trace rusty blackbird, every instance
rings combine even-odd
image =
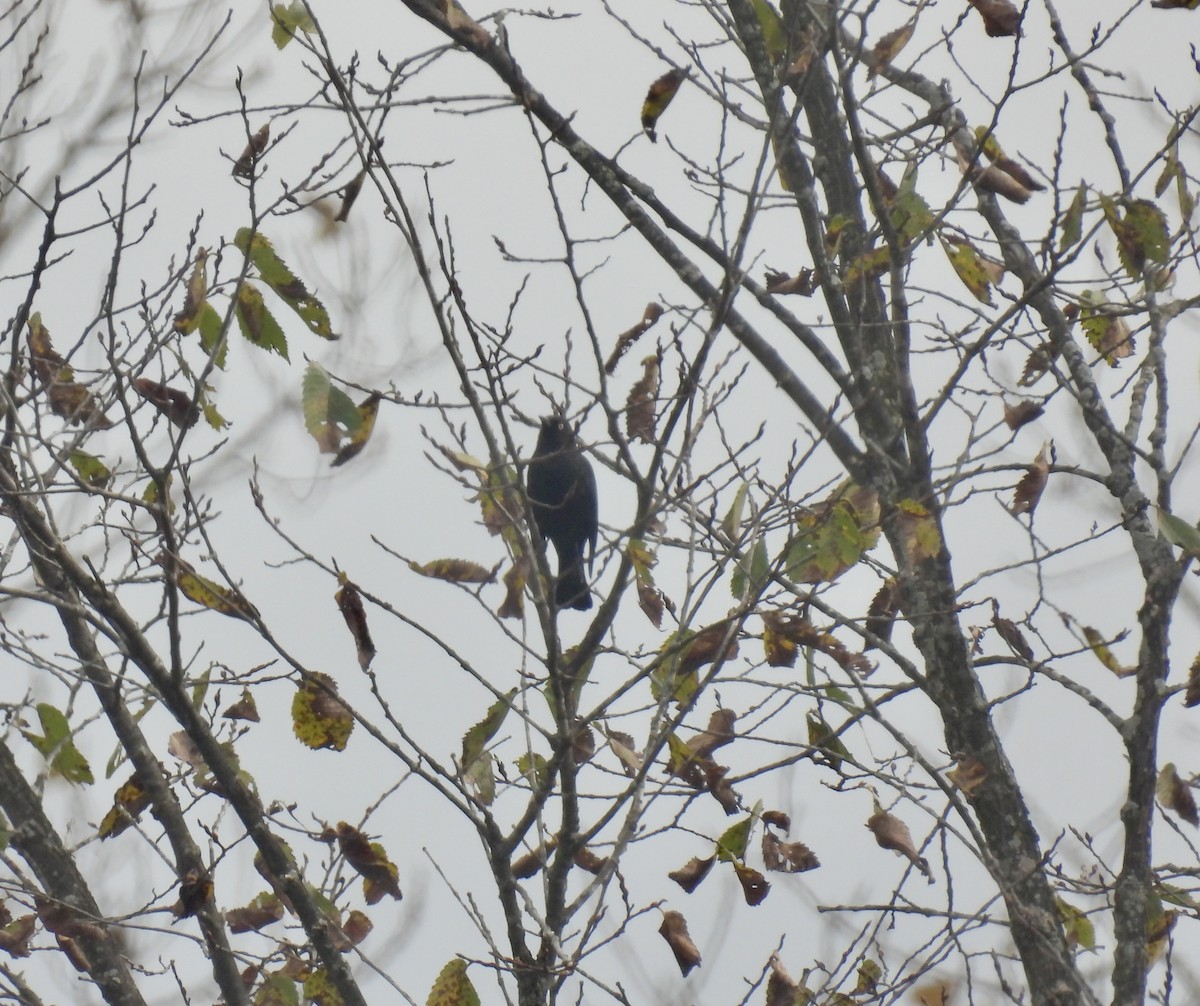
[[[527,470],[527,491],[538,536],[553,543],[558,559],[555,602],[559,608],[591,609],[592,600],[584,569],[585,545],[588,549],[588,568],[590,572],[598,530],[598,510],[596,481],[592,467],[582,453],[574,429],[560,416],[542,418],[536,449]]]

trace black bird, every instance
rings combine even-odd
[[[556,606],[585,610],[592,608],[592,600],[584,569],[585,546],[589,546],[588,567],[590,572],[598,531],[597,488],[593,469],[582,453],[574,430],[562,417],[553,416],[542,418],[537,444],[527,472],[527,494],[530,501],[536,532],[543,542],[548,539],[554,546],[558,559],[558,573],[555,592]]]

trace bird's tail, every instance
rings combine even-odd
[[[555,591],[556,605],[560,608],[571,608],[582,611],[591,609],[593,603],[588,584],[584,574],[582,555],[579,558],[564,565],[560,563],[560,568]]]

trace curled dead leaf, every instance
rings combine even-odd
[[[668,874],[668,878],[676,883],[688,893],[692,893],[706,877],[716,861],[715,855],[704,859],[694,857],[683,867]]]
[[[1019,34],[1022,17],[1021,11],[1008,0],[967,0],[981,15],[987,35],[993,37],[1015,36]]]
[[[748,906],[755,907],[761,904],[766,898],[769,893],[771,886],[762,873],[735,860],[732,864],[738,880],[743,890],[744,900]]]
[[[605,371],[610,377],[614,372],[619,361],[625,353],[663,314],[663,308],[657,302],[652,302],[647,305],[639,322],[629,329],[619,335],[613,350],[605,365]]]
[[[946,773],[949,780],[969,798],[973,797],[976,791],[987,779],[986,769],[981,761],[968,755],[960,754],[957,758],[957,766]]]
[[[646,357],[643,361],[643,375],[631,390],[626,402],[626,429],[630,440],[640,440],[646,443],[653,443],[655,439],[656,404],[660,378],[661,352]]]
[[[818,857],[803,842],[783,842],[768,830],[764,830],[762,841],[762,852],[765,866],[768,871],[791,874],[810,871],[820,866]]]
[[[1191,786],[1179,776],[1174,763],[1167,763],[1160,770],[1156,785],[1156,796],[1159,802],[1164,808],[1172,811],[1182,819],[1195,827],[1200,825],[1200,816]]]
[[[1034,661],[1035,654],[1017,625],[1010,620],[1000,615],[997,601],[993,597],[992,601],[993,613],[993,627],[1014,653],[1027,661]]]
[[[867,58],[868,68],[868,79],[872,79],[882,70],[888,67],[891,63],[907,44],[914,33],[916,23],[914,19],[880,38]]]
[[[270,135],[270,128],[269,123],[259,128],[249,139],[245,147],[235,163],[231,172],[234,177],[251,178],[255,164],[266,148]]]
[[[1014,432],[1043,415],[1044,411],[1042,404],[1032,400],[1021,400],[1013,404],[1004,401],[1003,414],[1005,424]]]
[[[766,291],[771,294],[780,295],[795,294],[811,298],[819,282],[818,274],[811,268],[802,268],[795,276],[767,269],[766,275]]]
[[[701,954],[689,934],[685,917],[679,911],[667,910],[664,915],[659,931],[667,942],[684,977],[701,963]]]
[[[367,622],[365,609],[357,586],[350,580],[344,572],[339,572],[338,577],[340,587],[335,593],[335,601],[351,634],[356,646],[358,661],[362,670],[366,671],[376,653]]]
[[[1021,478],[1016,487],[1011,511],[1015,516],[1024,513],[1033,514],[1038,504],[1046,486],[1053,455],[1053,445],[1049,442],[1044,444],[1025,475]]]
[[[1198,654],[1190,666],[1184,699],[1184,706],[1190,708],[1200,704],[1200,654]]]

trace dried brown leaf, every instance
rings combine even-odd
[[[1020,33],[1021,11],[1008,0],[967,0],[978,11],[983,19],[986,33],[991,37],[1015,36]]]
[[[820,866],[820,862],[814,853],[803,842],[783,842],[768,830],[764,830],[762,841],[762,853],[766,869],[773,872],[792,873],[806,872]]]
[[[1005,424],[1014,432],[1043,415],[1044,409],[1040,403],[1032,400],[1020,400],[1014,404],[1004,402],[1003,416]]]
[[[706,877],[716,861],[716,857],[712,856],[705,859],[694,857],[683,867],[668,874],[668,878],[675,882],[689,894],[693,892]]]
[[[248,178],[252,176],[254,166],[269,142],[270,128],[268,123],[259,128],[249,139],[243,151],[233,166],[232,175],[236,177]]]
[[[762,873],[737,861],[733,861],[733,867],[738,880],[742,887],[745,903],[753,908],[760,905],[766,898],[770,890],[770,885]]]
[[[1018,483],[1015,490],[1012,512],[1015,516],[1024,513],[1033,514],[1046,487],[1051,459],[1051,446],[1048,442],[1042,448],[1027,472]]]
[[[172,423],[182,429],[187,429],[194,426],[200,414],[200,408],[187,393],[146,378],[138,378],[133,383],[134,390]]]
[[[1184,706],[1190,708],[1200,704],[1200,654],[1197,654],[1190,668],[1184,698]]]
[[[981,761],[970,756],[959,754],[957,758],[957,764],[955,768],[947,772],[947,778],[969,798],[973,797],[976,791],[987,779],[986,769]]]
[[[1010,620],[1000,615],[998,603],[992,599],[993,617],[992,623],[997,632],[1015,654],[1027,661],[1034,661],[1035,654],[1017,625]]]
[[[738,717],[734,711],[727,709],[717,709],[711,715],[706,730],[692,738],[688,745],[697,758],[708,758],[714,751],[730,743],[735,739],[734,726]]]
[[[625,353],[663,314],[663,308],[657,302],[652,302],[647,305],[639,322],[629,329],[619,335],[613,350],[605,365],[605,371],[610,376],[614,373],[618,363]]]
[[[335,593],[335,600],[355,643],[359,663],[362,670],[366,671],[376,653],[367,622],[365,610],[358,587],[343,572],[339,572],[338,578],[341,586]]]
[[[880,586],[869,607],[864,627],[869,632],[886,642],[890,640],[896,616],[900,609],[901,596],[898,580],[894,577],[890,577]],[[875,648],[875,644],[868,640],[863,647],[864,653]]]
[[[795,276],[768,269],[766,273],[766,291],[771,294],[780,295],[796,294],[807,297],[811,297],[815,291],[819,278],[816,272],[809,268],[803,268]]]
[[[1034,383],[1049,370],[1058,354],[1049,342],[1044,342],[1032,350],[1025,364],[1019,383],[1023,387]]]
[[[1174,763],[1167,763],[1159,772],[1156,787],[1156,795],[1159,802],[1163,807],[1174,812],[1183,820],[1194,826],[1200,826],[1200,814],[1190,785],[1179,776]]]
[[[696,945],[690,937],[685,917],[679,911],[669,910],[664,913],[664,917],[659,932],[667,942],[684,977],[701,963],[701,955]]]
[[[643,359],[643,375],[631,390],[626,402],[626,430],[630,440],[640,440],[646,443],[653,443],[655,438],[656,403],[660,380],[661,353],[657,353]]]
[[[913,35],[916,23],[914,19],[883,36],[876,44],[867,58],[868,68],[868,79],[874,78],[880,71],[888,67],[907,44]]]

